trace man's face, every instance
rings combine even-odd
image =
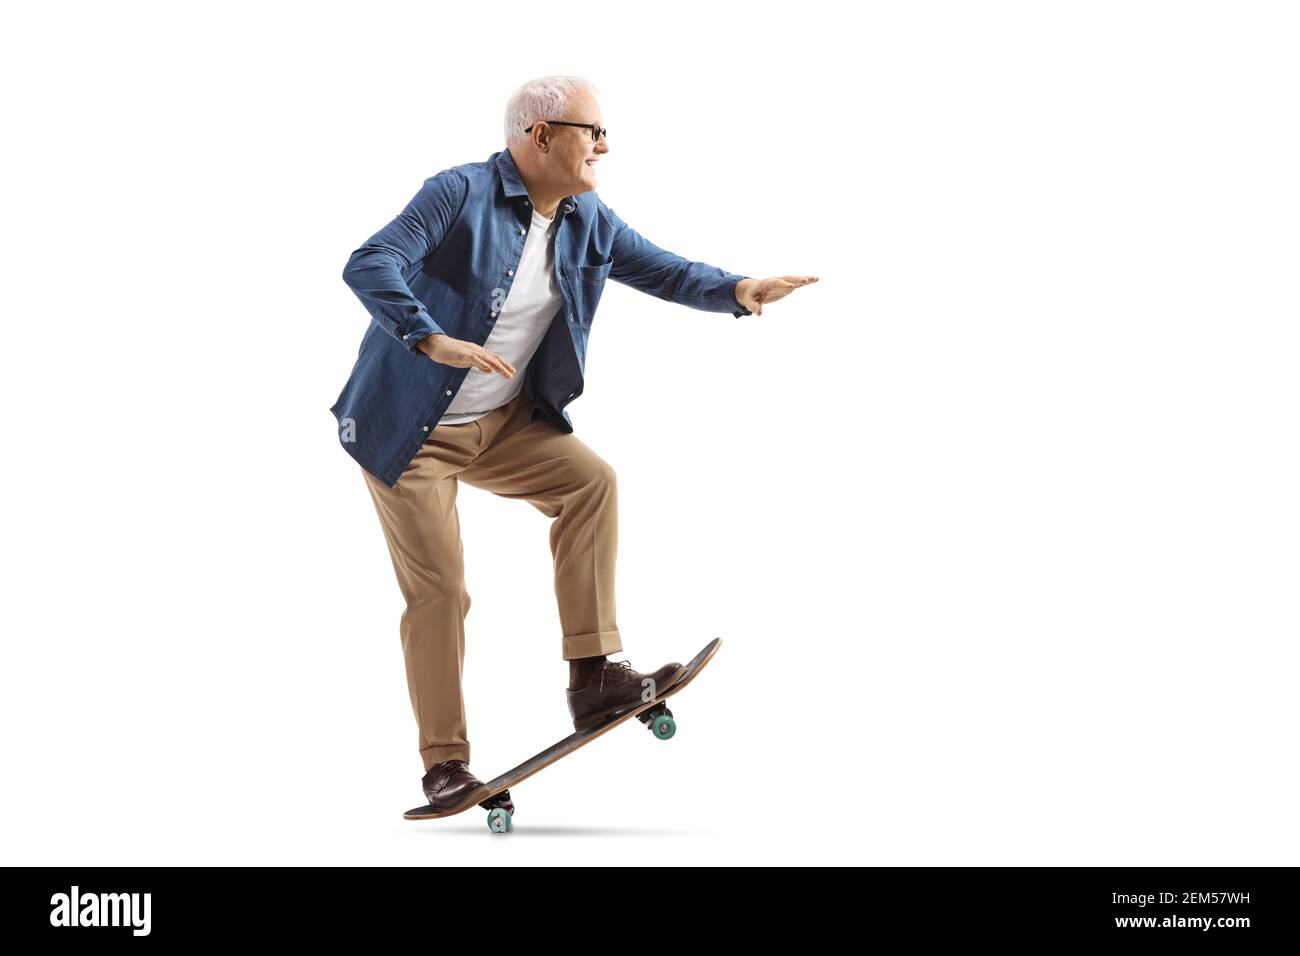
[[[578,194],[596,189],[596,161],[609,150],[604,136],[597,142],[592,142],[590,130],[585,128],[547,124],[552,133],[549,167],[559,189],[567,194]],[[600,109],[594,98],[587,91],[578,91],[569,97],[563,116],[556,118],[571,122],[604,125]]]

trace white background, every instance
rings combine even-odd
[[[11,864],[728,863],[1296,865],[1297,859],[1297,357],[1297,26],[1286,4],[1160,3],[445,5],[372,4],[61,4],[9,13],[1,42],[7,105],[4,189],[4,461],[3,860]],[[688,310],[611,283],[593,329],[585,394],[569,407],[577,432],[619,475],[618,620],[628,660],[645,671],[724,638],[712,667],[673,703],[680,731],[666,744],[629,723],[516,789],[516,830],[496,838],[476,810],[440,824],[404,822],[422,774],[397,632],[401,601],[373,505],[329,415],[369,318],[340,276],[349,253],[398,212],[431,173],[502,149],[503,104],[520,82],[545,73],[577,73],[597,84],[611,151],[599,166],[599,194],[652,242],[745,275],[818,274],[822,281],[751,318]],[[473,769],[486,780],[569,732],[545,516],[462,484],[460,502],[471,607],[465,677]]]

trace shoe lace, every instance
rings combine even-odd
[[[634,672],[629,661],[624,660],[616,662],[608,662],[606,667],[601,669],[601,678],[599,690],[603,691],[607,674],[613,674],[621,677]],[[620,672],[615,672],[611,671],[611,667],[619,667],[626,669]]]
[[[451,760],[442,762],[440,766],[440,772],[435,780],[430,782],[432,790],[439,790],[445,785],[454,771],[459,768],[467,768],[467,762],[461,759],[453,759]]]

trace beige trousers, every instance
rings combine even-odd
[[[616,484],[613,469],[571,433],[561,433],[543,417],[531,421],[532,403],[521,394],[475,422],[435,427],[392,489],[362,469],[380,519],[406,606],[399,625],[409,690],[419,732],[419,748],[425,770],[442,761],[471,758],[461,686],[465,645],[464,620],[471,603],[464,579],[463,553],[456,501],[459,480],[503,497],[525,500],[551,519],[550,540],[562,638],[562,655],[565,660],[622,651],[615,615],[615,568],[617,541]]]

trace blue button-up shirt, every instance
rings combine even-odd
[[[372,316],[350,376],[333,407],[343,447],[362,467],[392,487],[441,418],[470,369],[436,363],[416,348],[418,341],[437,331],[484,346],[507,296],[523,252],[532,210],[525,186],[508,148],[482,162],[453,166],[430,177],[399,215],[351,254],[342,276]],[[560,432],[574,431],[565,406],[582,393],[588,336],[606,280],[610,278],[668,301],[706,311],[751,315],[735,298],[735,287],[744,276],[667,252],[632,230],[594,191],[566,197],[558,207],[553,231],[555,278],[563,303],[524,372],[522,392],[533,405],[532,419],[544,415]]]

